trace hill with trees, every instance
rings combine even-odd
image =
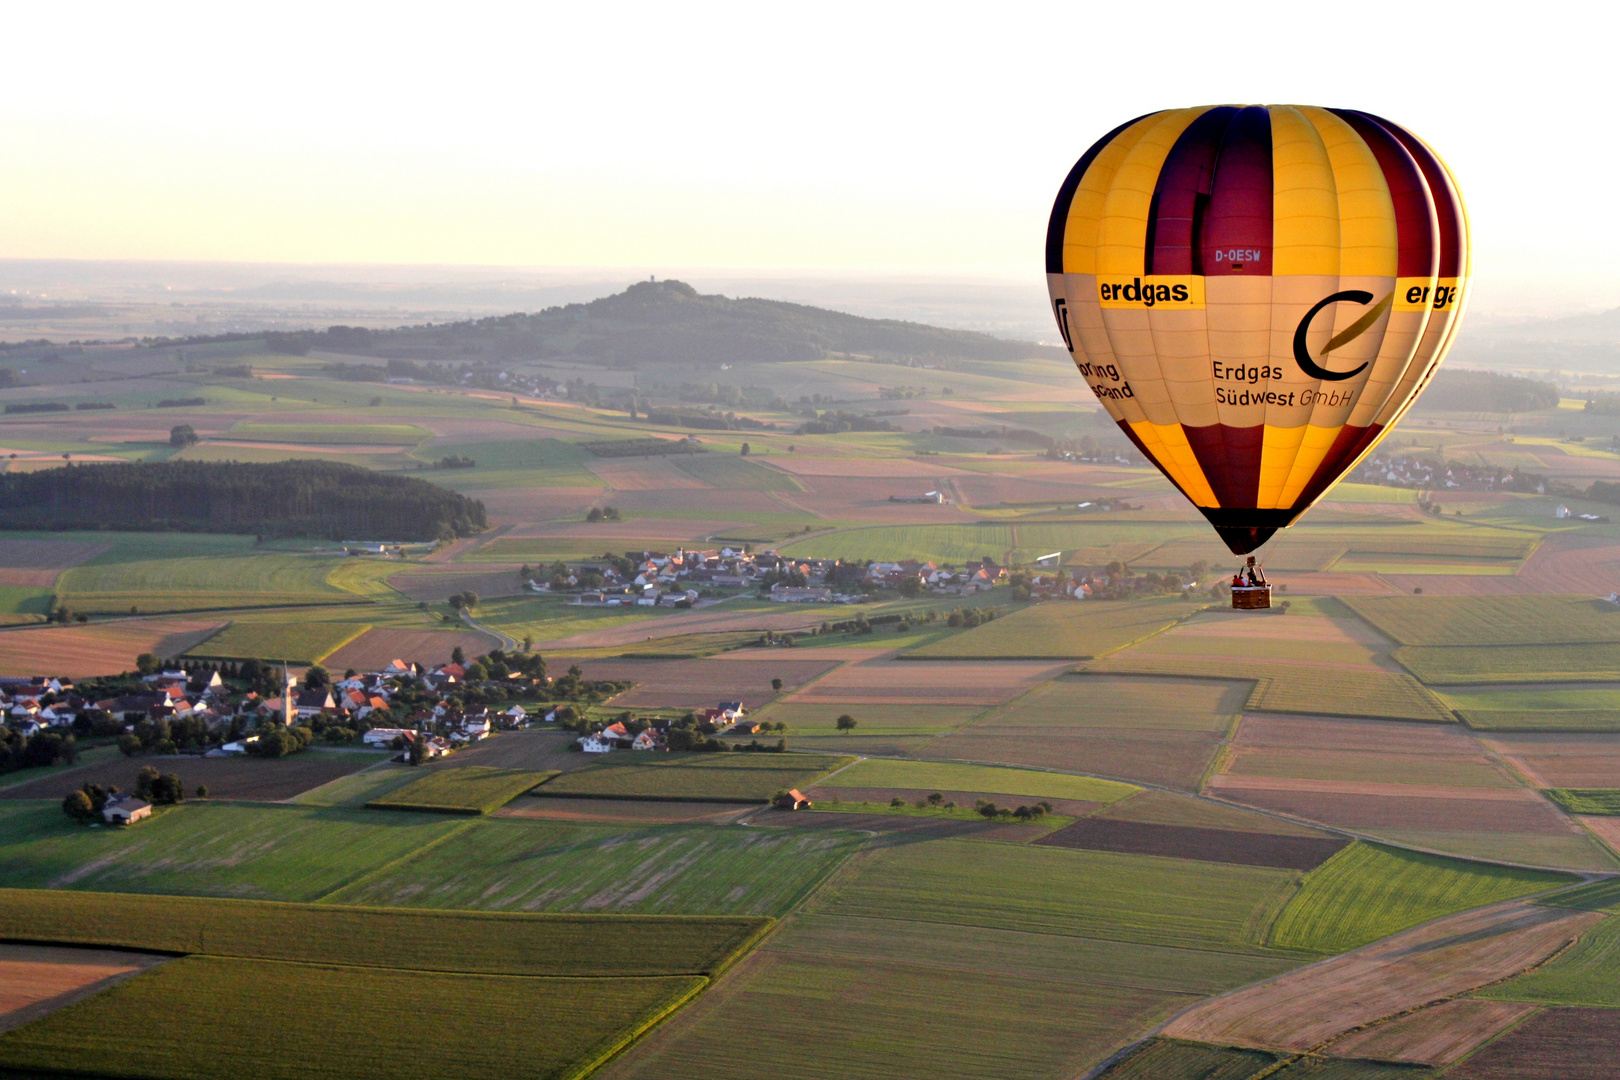
[[[487,528],[484,504],[416,478],[379,473],[353,465],[322,461],[256,463],[170,461],[150,463],[73,465],[27,473],[0,473],[0,523],[12,529],[96,529],[207,532],[426,541],[470,535]]]
[[[1035,356],[1066,357],[1061,349],[902,321],[865,318],[811,306],[771,300],[704,295],[680,280],[638,282],[619,294],[527,314],[520,313],[445,324],[382,330],[337,326],[321,331],[270,334],[272,348],[302,354],[316,350],[407,361],[494,360],[573,356],[614,367],[682,366],[815,360],[833,353],[851,353],[887,359],[1019,360]]]
[[[1435,376],[1419,400],[1421,406],[1443,411],[1524,412],[1553,408],[1558,405],[1561,395],[1558,387],[1552,383],[1519,376],[1470,369],[1442,368]]]

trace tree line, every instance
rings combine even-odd
[[[170,461],[133,464],[92,464],[28,473],[0,473],[0,527],[19,529],[115,529],[351,537],[382,537],[399,540],[439,540],[471,535],[488,527],[483,503],[415,478],[379,473],[353,465],[321,461],[261,463]]]

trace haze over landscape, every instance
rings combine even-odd
[[[739,5],[425,9],[290,4],[271,10],[168,4],[138,9],[10,12],[0,220],[0,1080],[750,1079],[775,1074],[830,1080],[1602,1080],[1620,1068],[1620,277],[1606,259],[1620,225],[1588,206],[1620,154],[1607,130],[1603,19],[1451,9],[1040,5],[977,13],[835,4],[810,12]],[[1319,102],[1326,107],[1188,108],[1219,100]]]

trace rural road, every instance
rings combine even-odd
[[[463,608],[460,612],[462,621],[471,628],[497,639],[500,643],[500,648],[506,652],[518,651],[521,645],[519,641],[494,630],[476,621],[467,609]]]

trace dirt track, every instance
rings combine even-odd
[[[1601,914],[1510,902],[1441,919],[1363,948],[1214,999],[1187,1011],[1164,1028],[1166,1035],[1222,1044],[1305,1051],[1354,1028],[1503,979],[1537,964],[1605,917]]]

